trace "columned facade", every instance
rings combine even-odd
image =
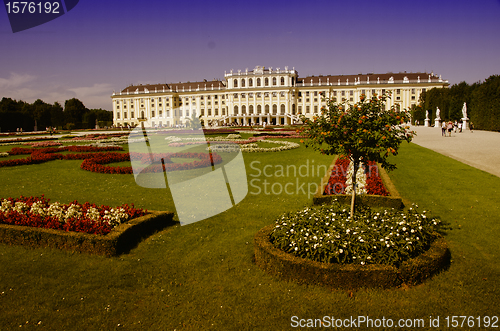
[[[191,118],[201,116],[206,126],[227,125],[236,123],[240,125],[285,124],[293,124],[299,121],[299,113],[311,117],[320,112],[322,107],[326,105],[325,96],[331,98],[336,102],[358,103],[362,94],[369,98],[373,95],[391,94],[391,98],[387,100],[387,109],[394,105],[406,110],[418,102],[421,92],[435,87],[442,88],[449,87],[449,82],[432,73],[397,73],[324,76],[323,75],[300,78],[295,68],[275,69],[258,66],[251,70],[226,72],[224,81],[219,80],[170,84],[142,85],[130,86],[118,93],[112,93],[114,126],[135,126],[142,122],[148,127],[177,127],[186,125]]]

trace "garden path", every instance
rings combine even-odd
[[[416,131],[417,134],[412,141],[416,144],[435,151],[441,154],[448,156],[461,162],[500,177],[500,133],[495,132],[475,130],[472,132],[469,130],[465,130],[461,133],[456,133],[452,132],[451,137],[442,137],[440,128],[417,126],[412,126],[411,130]]]

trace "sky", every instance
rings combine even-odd
[[[175,1],[161,0],[139,1],[81,0],[72,10],[54,20],[30,29],[13,34],[5,8],[0,8],[0,96],[31,102],[40,99],[51,104],[57,101],[63,105],[65,100],[78,97],[88,108],[112,109],[111,94],[133,84],[172,83],[218,79],[224,80],[224,71],[252,69],[257,65],[275,68],[294,67],[300,76],[400,72],[433,72],[454,85],[464,81],[471,84],[500,73],[500,0],[435,0],[405,1],[379,0],[323,1],[319,0],[257,1]]]

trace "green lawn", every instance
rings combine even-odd
[[[253,236],[260,228],[272,223],[277,216],[286,211],[299,209],[312,201],[307,192],[324,174],[305,174],[305,165],[329,165],[332,159],[304,148],[275,153],[244,153],[249,181],[254,180],[245,199],[235,207],[209,219],[188,225],[169,228],[150,237],[129,253],[115,259],[47,249],[28,249],[0,244],[0,330],[28,329],[66,330],[291,330],[291,316],[302,318],[322,318],[328,316],[345,319],[362,315],[375,319],[423,319],[427,327],[430,317],[440,316],[440,329],[446,329],[445,317],[453,315],[480,316],[499,316],[500,290],[500,267],[495,263],[499,256],[500,204],[500,179],[413,144],[404,144],[395,160],[399,169],[389,174],[404,197],[437,215],[453,226],[446,237],[451,249],[453,261],[450,268],[417,287],[387,290],[358,290],[351,295],[348,291],[284,282],[266,274],[253,264]],[[141,188],[136,185],[132,175],[109,175],[87,172],[79,168],[81,161],[52,161],[44,164],[0,169],[0,197],[44,194],[53,201],[68,202],[75,200],[114,205],[133,203],[138,207],[160,210],[174,210],[172,199],[161,190]],[[286,176],[286,165],[304,166],[302,176]],[[292,194],[274,194],[287,183]],[[278,177],[281,166],[285,169],[284,176]],[[11,149],[1,146],[0,151]]]

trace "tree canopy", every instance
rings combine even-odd
[[[112,125],[112,112],[101,109],[87,109],[81,101],[75,98],[66,101],[64,110],[60,103],[49,104],[40,99],[38,99],[31,104],[20,100],[18,101],[4,97],[0,100],[0,131],[15,131],[21,128],[25,131],[33,131],[36,124],[38,130],[43,130],[47,127],[53,127],[58,128],[67,127],[67,123],[73,123],[70,127],[77,128],[94,128],[97,120],[101,126]]]
[[[361,100],[358,104],[337,103],[327,98],[327,108],[322,108],[320,114],[310,119],[301,114],[301,119],[305,125],[303,132],[307,138],[306,147],[310,146],[324,154],[331,155],[338,155],[349,158],[354,166],[354,172],[352,177],[353,193],[351,208],[351,216],[354,209],[354,200],[356,189],[356,172],[362,162],[374,161],[380,163],[383,168],[389,170],[395,169],[396,165],[388,161],[389,155],[397,155],[399,146],[402,141],[411,141],[414,132],[408,131],[409,127],[404,124],[410,120],[409,112],[393,108],[386,110],[385,102],[387,95],[378,96],[374,95],[371,99],[366,100],[365,96],[361,96]]]

